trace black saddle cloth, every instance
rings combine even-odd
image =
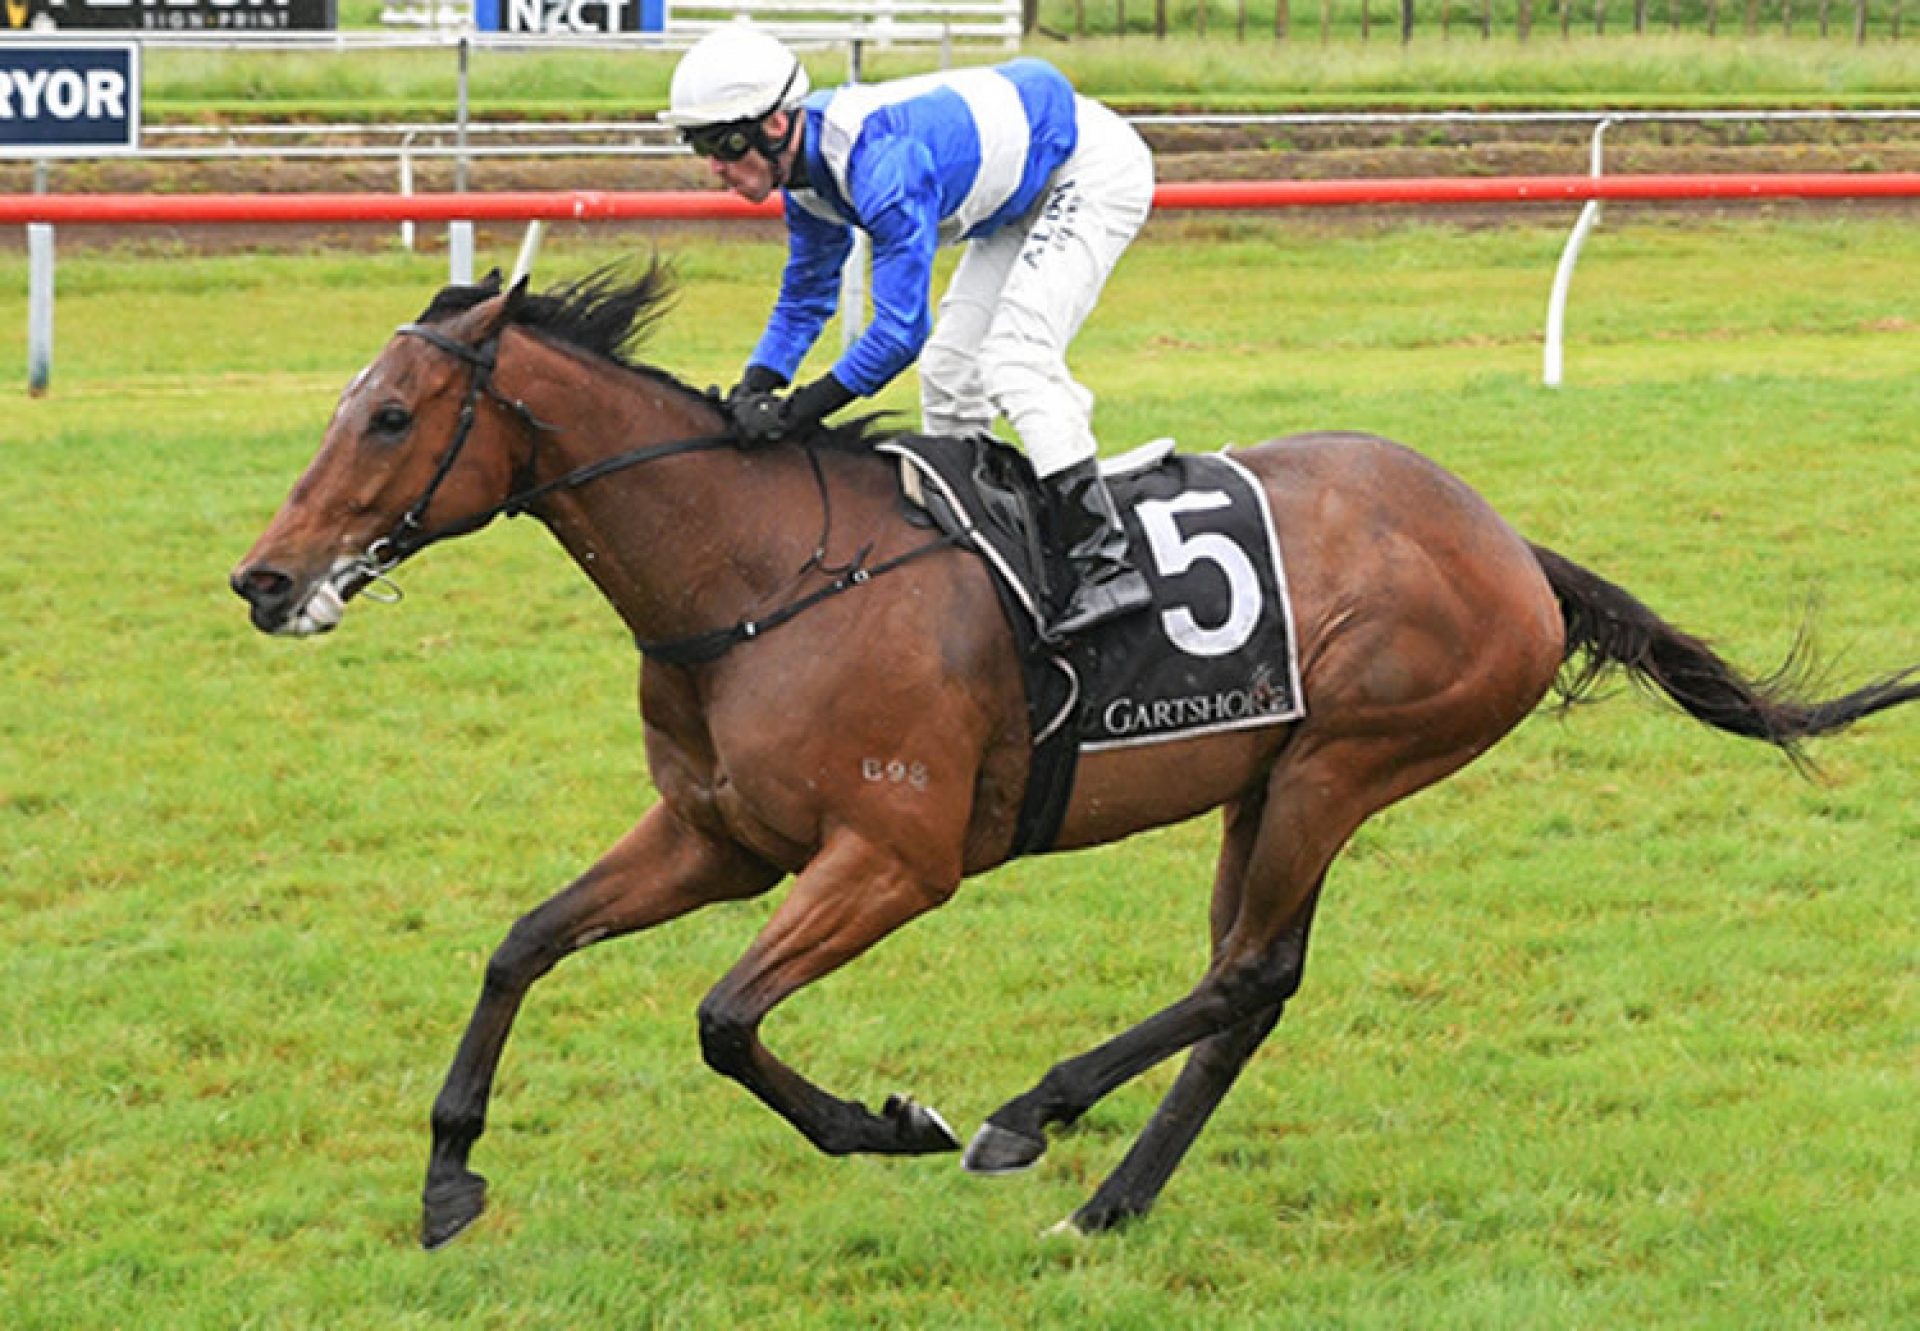
[[[1279,545],[1264,494],[1251,472],[1228,455],[1176,454],[1167,442],[1103,465],[1135,559],[1156,597],[1150,609],[1109,623],[1063,645],[1047,638],[1043,627],[1072,590],[1071,573],[1044,550],[1040,485],[1023,453],[993,439],[899,436],[877,447],[901,458],[903,488],[937,526],[980,554],[990,567],[1022,660],[1034,752],[1014,845],[1016,855],[1051,849],[1070,794],[1078,754],[1292,721],[1304,713],[1291,611]]]

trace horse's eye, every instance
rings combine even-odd
[[[396,404],[389,404],[376,409],[371,419],[372,430],[376,433],[397,438],[409,429],[413,420],[412,414],[405,408]]]

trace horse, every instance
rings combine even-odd
[[[792,887],[747,950],[697,1006],[701,1054],[827,1153],[927,1154],[961,1149],[937,1110],[897,1095],[872,1108],[827,1092],[776,1056],[758,1035],[770,1010],[1009,858],[1033,740],[1014,640],[983,561],[909,520],[894,465],[871,453],[880,425],[870,417],[750,450],[731,438],[719,400],[638,359],[634,348],[673,296],[671,271],[657,260],[638,271],[607,269],[542,294],[498,279],[444,289],[343,392],[317,454],[229,580],[263,632],[302,635],[334,629],[349,602],[421,550],[510,514],[534,514],[603,594],[641,648],[639,703],[657,802],[582,876],[513,923],[486,966],[481,992],[433,1107],[420,1239],[429,1250],[451,1241],[483,1212],[487,1182],[469,1167],[506,1039],[528,989],[571,952],[723,902],[758,897],[790,875]],[[1286,554],[1307,707],[1297,721],[1083,755],[1052,849],[1072,850],[1223,810],[1210,907],[1211,961],[1188,993],[1121,1034],[1062,1062],[990,1115],[964,1150],[963,1167],[989,1175],[1033,1166],[1048,1138],[1128,1080],[1183,1050],[1188,1059],[1120,1165],[1061,1226],[1090,1235],[1145,1214],[1301,983],[1311,926],[1331,862],[1364,820],[1482,755],[1557,689],[1571,702],[1621,671],[1707,725],[1787,750],[1920,695],[1919,665],[1823,700],[1786,677],[1754,681],[1614,584],[1520,535],[1468,486],[1410,449],[1367,434],[1302,433],[1233,452],[1264,488]]]

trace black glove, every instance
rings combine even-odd
[[[810,429],[822,420],[855,400],[857,395],[843,385],[832,373],[828,373],[807,386],[795,391],[788,400],[786,424],[789,431],[798,432]]]
[[[743,445],[758,446],[773,442],[787,432],[786,420],[790,403],[774,391],[736,389],[725,402],[725,410],[734,434]]]
[[[750,389],[745,378],[724,404],[736,437],[746,446],[761,446],[788,435],[805,433],[826,416],[853,401],[856,396],[830,373],[786,397],[767,389]]]
[[[781,431],[779,423],[782,405],[775,391],[787,385],[787,377],[765,365],[749,364],[738,381],[723,396],[716,390],[709,390],[709,396],[721,410],[734,434],[744,443],[760,444],[777,437]]]
[[[786,376],[764,365],[750,364],[743,373],[740,379],[727,394],[726,401],[732,402],[749,393],[761,393],[786,387],[789,381]]]

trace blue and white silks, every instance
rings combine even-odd
[[[843,386],[862,396],[873,395],[916,360],[932,329],[931,278],[937,246],[984,237],[1026,215],[1078,143],[1076,96],[1064,76],[1041,60],[1020,59],[992,68],[957,71],[813,94],[803,106],[806,187],[785,193],[790,248],[779,297],[751,360],[790,379],[838,305],[840,275],[857,227],[871,237],[873,320],[832,369]]]

